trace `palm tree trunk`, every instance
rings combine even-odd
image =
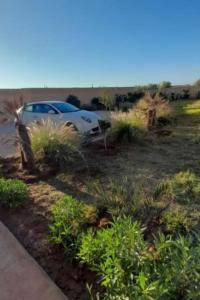
[[[17,130],[17,134],[19,138],[20,146],[21,160],[22,168],[30,171],[34,171],[35,167],[34,161],[34,157],[31,146],[31,142],[26,126],[20,122],[17,122],[16,128]]]

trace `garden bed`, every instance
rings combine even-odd
[[[190,195],[182,200],[179,194],[168,199],[168,195],[176,190],[182,180],[188,184],[196,184],[199,189],[199,175],[200,177],[198,126],[200,119],[199,115],[180,118],[178,125],[174,125],[169,128],[172,135],[158,138],[152,137],[139,143],[134,143],[123,145],[118,145],[106,151],[103,144],[90,145],[85,151],[84,155],[87,166],[83,164],[67,169],[61,173],[50,170],[32,176],[18,170],[19,160],[11,158],[1,162],[3,176],[7,178],[16,178],[20,179],[28,184],[29,199],[16,209],[0,208],[0,218],[63,291],[71,299],[88,299],[86,284],[92,285],[95,292],[102,291],[100,284],[100,278],[84,264],[80,264],[75,258],[71,263],[62,245],[55,245],[49,240],[50,234],[49,226],[52,213],[52,207],[64,196],[69,195],[84,203],[91,204],[101,208],[96,221],[92,223],[93,237],[98,242],[98,232],[101,227],[107,228],[108,222],[114,219],[120,210],[133,219],[141,222],[144,229],[144,243],[149,243],[148,252],[155,253],[154,235],[158,236],[160,230],[166,237],[169,233],[174,237],[177,231],[185,236],[189,233],[194,232],[199,236],[200,228],[200,207],[195,193]],[[143,192],[142,196],[146,201],[142,207],[130,207],[128,202],[119,203],[119,211],[115,210],[119,196],[125,201],[132,197],[138,186]],[[101,182],[99,195],[89,187],[98,182]],[[116,183],[111,189],[111,194],[103,195],[104,190],[109,189],[110,180]],[[111,206],[112,214],[106,210],[108,203],[113,197],[116,202]],[[159,200],[154,201],[153,196]],[[127,177],[129,181],[123,181]],[[124,184],[124,190],[120,189]],[[199,190],[195,188],[195,192]]]
[[[48,228],[49,216],[49,210],[54,201],[53,197],[49,197],[50,193],[55,193],[55,189],[34,183],[34,184],[29,185],[30,199],[25,204],[14,211],[4,208],[0,208],[0,217],[3,222],[22,244],[26,249],[37,261],[49,275],[52,279],[63,291],[70,299],[80,299],[86,292],[86,282],[95,284],[96,275],[87,268],[74,263],[73,264],[66,260],[66,258],[63,247],[52,245],[48,239],[49,232]]]

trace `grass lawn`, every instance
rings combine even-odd
[[[0,217],[22,243],[66,294],[71,299],[84,299],[85,289],[86,282],[95,283],[95,274],[87,269],[74,264],[70,264],[66,260],[63,249],[57,246],[50,245],[48,237],[48,225],[51,214],[51,207],[61,196],[66,194],[74,196],[79,200],[89,203],[95,203],[99,204],[99,199],[94,190],[89,187],[95,183],[100,181],[105,190],[109,187],[109,183],[113,181],[119,184],[126,178],[136,186],[142,186],[145,192],[152,195],[158,182],[170,178],[180,171],[191,171],[200,177],[200,100],[190,100],[171,103],[175,120],[166,128],[171,131],[171,135],[159,137],[153,136],[150,137],[140,144],[125,145],[106,151],[101,144],[88,147],[84,153],[88,168],[82,163],[76,168],[69,168],[66,172],[28,185],[30,196],[30,200],[14,212],[4,208],[0,208]],[[198,233],[200,229],[200,201],[188,204],[172,203],[173,209],[180,209],[188,218],[189,226]],[[145,218],[151,219],[151,210],[142,218],[136,217],[147,225]],[[155,207],[164,207],[166,204],[162,202],[155,202]],[[150,203],[154,208],[154,203]]]

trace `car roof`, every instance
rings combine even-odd
[[[46,104],[61,103],[66,103],[66,102],[59,100],[47,100],[43,101],[37,101],[26,103],[27,105],[38,104]]]

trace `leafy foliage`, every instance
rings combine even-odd
[[[184,212],[179,209],[173,209],[175,210],[170,210],[164,213],[162,217],[162,221],[165,226],[166,226],[166,230],[172,234],[186,233],[189,229],[189,221],[187,216]]]
[[[63,124],[59,124],[55,123],[49,119],[43,121],[39,124],[34,124],[30,129],[30,133],[32,148],[36,160],[45,162],[55,167],[61,168],[65,166],[67,162],[74,159],[76,154],[81,155],[80,148],[81,143],[81,139],[77,132],[71,127]]]
[[[83,203],[70,196],[64,196],[53,206],[52,211],[52,215],[50,229],[50,238],[53,243],[58,244],[62,244],[66,250],[67,254],[73,258],[77,250],[79,243],[79,236],[86,228],[92,224],[94,224],[97,218],[97,211],[95,207]]]
[[[166,88],[170,88],[172,85],[170,81],[164,81],[160,83],[159,87],[162,89]]]
[[[91,104],[94,109],[99,110],[105,110],[106,109],[105,105],[101,103],[101,98],[97,97],[93,97],[91,100]]]
[[[19,180],[15,179],[8,179],[0,178],[0,205],[2,205],[11,208],[15,208],[27,200],[28,196],[28,190],[26,184]]]
[[[130,218],[124,219],[117,219],[110,228],[97,231],[95,238],[91,230],[82,236],[80,250],[78,255],[82,262],[87,264],[101,276],[101,283],[106,289],[104,299],[157,299],[199,299],[200,293],[200,243],[198,240],[194,246],[192,239],[180,237],[176,240],[161,235],[155,241],[154,245],[150,244],[144,240],[141,228],[137,222],[132,222]]]
[[[157,186],[155,190],[154,195],[156,199],[162,198],[167,199],[170,201],[176,201],[182,204],[199,203],[200,195],[200,178],[196,175],[189,171],[185,171],[187,172],[181,172],[177,174],[171,178],[168,179],[160,182]]]
[[[79,108],[80,108],[81,102],[77,96],[73,95],[69,95],[66,100],[66,102],[67,102]]]

